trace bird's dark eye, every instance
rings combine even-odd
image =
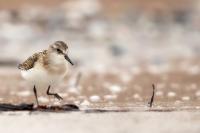
[[[59,53],[61,53],[63,52],[59,49],[57,49],[58,54]]]

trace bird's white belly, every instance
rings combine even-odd
[[[58,83],[64,78],[65,74],[64,72],[62,75],[55,74],[51,74],[42,67],[38,66],[35,66],[35,67],[26,71],[21,71],[22,77],[28,81],[31,85],[35,85],[38,88],[46,88],[50,85],[52,86],[57,84]]]

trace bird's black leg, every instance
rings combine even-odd
[[[47,90],[47,95],[52,95],[59,100],[63,100],[63,98],[56,93],[53,93],[49,92],[51,87],[50,84]]]
[[[38,98],[37,93],[37,91],[35,86],[35,84],[33,89],[36,100],[37,106],[39,106]]]

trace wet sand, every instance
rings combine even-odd
[[[16,132],[25,133],[29,132],[30,133],[45,133],[43,132],[53,133],[57,132],[62,133],[67,132],[72,133],[101,133],[105,132],[112,133],[110,132],[117,133],[130,133],[134,132],[147,133],[169,133],[167,132],[174,133],[200,133],[200,128],[199,124],[200,120],[200,112],[170,112],[172,113],[166,112],[137,112],[115,113],[85,113],[81,112],[61,113],[44,113],[32,112],[34,113],[26,112],[7,112],[5,113],[1,113],[0,118],[0,131],[4,133]]]
[[[151,71],[144,72],[134,71],[134,74],[126,72],[130,69],[122,71],[119,75],[117,70],[102,73],[91,71],[82,77],[77,86],[69,87],[69,85],[73,85],[71,80],[76,79],[76,75],[70,74],[62,84],[54,89],[64,97],[64,101],[57,101],[52,97],[46,97],[45,95],[41,95],[40,102],[44,105],[62,105],[68,103],[76,104],[80,109],[80,111],[62,112],[64,111],[26,111],[0,112],[0,131],[4,133],[17,132],[24,133],[28,132],[33,133],[42,133],[46,132],[50,133],[59,132],[81,133],[85,132],[90,133],[100,133],[105,132],[112,133],[131,133],[135,131],[142,133],[169,133],[200,133],[200,128],[199,124],[200,120],[199,91],[198,75],[193,74],[189,71],[178,70],[174,68],[163,72],[158,71],[156,74]],[[0,99],[1,103],[9,103],[14,104],[27,103],[33,103],[34,99],[33,95],[27,84],[20,76],[16,68],[0,68],[1,86],[1,95]],[[149,108],[147,104],[151,97],[152,91],[151,82],[156,82],[156,88],[155,97],[152,109]],[[131,77],[124,83],[124,79],[119,76],[124,75]],[[96,81],[100,81],[105,84],[103,87]],[[118,86],[112,86],[118,82]],[[89,82],[91,78],[94,82]],[[6,73],[9,71],[9,75]]]

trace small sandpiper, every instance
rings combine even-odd
[[[75,65],[73,63],[68,56],[68,48],[67,44],[62,41],[56,41],[54,44],[50,45],[48,49],[41,52],[36,53],[31,56],[25,61],[17,67],[21,70],[21,74],[23,78],[27,80],[33,87],[34,94],[36,99],[37,106],[39,106],[37,92],[36,88],[41,89],[45,88],[47,89],[46,93],[47,95],[51,95],[60,100],[64,99],[56,93],[51,93],[50,90],[51,86],[58,84],[64,78],[67,73],[67,60],[71,65]]]

